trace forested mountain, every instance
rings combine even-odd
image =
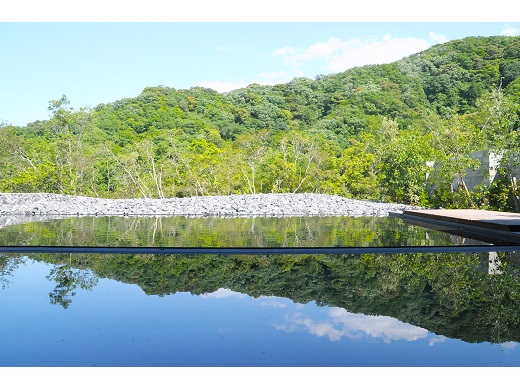
[[[254,85],[222,94],[210,89],[197,87],[183,90],[162,86],[148,87],[138,96],[87,109],[72,110],[65,95],[49,103],[50,119],[19,127],[3,125],[0,130],[0,192],[50,192],[105,197],[169,197],[268,192],[319,192],[372,200],[393,201],[437,207],[475,207],[513,210],[517,183],[507,175],[513,167],[520,164],[517,154],[520,99],[520,37],[471,37],[442,44],[392,63],[354,68],[338,74],[320,75],[313,79],[297,78],[288,83],[271,86]],[[503,153],[503,180],[470,190],[463,185],[466,168],[477,168],[478,162],[469,158],[469,152],[486,149]],[[454,177],[459,183],[457,191],[451,187]]]

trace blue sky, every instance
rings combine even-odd
[[[359,22],[357,16],[367,9],[341,6],[342,15],[329,11],[329,15],[315,11],[317,2],[299,1],[300,8],[282,8],[284,18],[278,19],[273,12],[266,14],[267,5],[277,3],[267,0],[254,12],[252,8],[236,15],[225,12],[212,14],[215,2],[199,2],[177,14],[170,8],[148,7],[146,12],[121,14],[118,9],[96,0],[83,4],[82,12],[54,13],[52,7],[32,7],[29,13],[21,0],[20,5],[11,6],[10,12],[0,12],[0,27],[0,122],[22,126],[32,121],[49,119],[48,102],[66,94],[74,108],[90,107],[124,98],[137,96],[145,87],[161,85],[181,89],[204,85],[222,92],[246,86],[251,83],[269,84],[284,83],[298,76],[313,78],[319,74],[338,73],[354,66],[390,62],[425,49],[435,44],[469,36],[516,35],[520,34],[520,22],[488,21],[481,15],[462,18],[452,21],[422,20],[415,15],[404,18],[399,14],[378,14]],[[318,2],[325,7],[330,0]],[[71,4],[56,0],[57,5]],[[93,17],[93,10],[103,17]],[[154,5],[158,1],[152,0],[146,4]],[[98,5],[105,5],[101,14]],[[196,8],[203,3],[206,7]]]

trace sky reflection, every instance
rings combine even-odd
[[[316,308],[314,302],[304,305],[290,301],[289,299],[276,297],[262,297],[255,299],[259,305],[282,309],[289,311],[285,316],[285,323],[272,325],[277,329],[286,332],[304,331],[319,337],[325,337],[332,341],[340,341],[344,336],[353,339],[359,339],[365,337],[377,338],[388,344],[394,341],[414,341],[427,338],[430,332],[426,329],[402,322],[394,318],[386,316],[375,316],[349,312],[345,309],[336,307]],[[202,297],[219,299],[231,297],[243,298],[248,296],[222,287],[214,292],[202,295]],[[430,346],[444,342],[446,337],[440,336],[432,338],[429,342]],[[309,310],[311,305],[314,310]]]
[[[57,282],[80,271],[25,259],[5,275],[11,283],[0,291],[0,316],[3,320],[0,341],[0,366],[232,366],[323,366],[348,367],[371,366],[517,366],[520,358],[516,342],[495,343],[471,343],[441,335],[388,316],[366,315],[352,312],[340,307],[323,306],[317,301],[296,302],[289,298],[274,296],[252,296],[224,286],[210,293],[201,294],[186,290],[160,296],[146,293],[137,285],[100,277],[94,284],[72,290],[55,289]],[[73,299],[66,307],[51,299],[51,291],[57,297]]]

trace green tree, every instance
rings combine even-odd
[[[263,160],[268,148],[269,133],[265,130],[252,134],[243,134],[238,136],[235,141],[234,144],[238,151],[237,157],[239,158],[240,164],[240,169],[243,178],[247,184],[247,191],[252,194],[256,193],[259,188],[257,181],[258,169]]]
[[[69,107],[70,102],[64,94],[60,99],[49,101],[48,110],[52,113],[52,117],[49,122],[48,126],[53,137],[51,141],[54,145],[55,149],[54,157],[54,164],[56,165],[60,181],[59,192],[77,195],[83,192],[85,171],[90,167],[90,161],[86,158],[84,141],[85,135],[90,118],[88,114],[84,109],[74,113],[73,108]]]
[[[361,137],[363,142],[355,140],[352,141],[352,146],[344,150],[341,156],[336,162],[339,175],[339,180],[342,186],[342,190],[341,195],[356,198],[377,200],[380,196],[378,179],[376,175],[376,169],[375,164],[376,160],[376,156],[367,150],[368,146],[374,143],[374,136],[367,134]]]
[[[490,150],[502,156],[500,162],[499,171],[501,178],[507,183],[506,188],[513,202],[513,210],[520,213],[520,201],[519,199],[520,191],[513,171],[520,166],[520,153],[519,148],[520,142],[519,123],[520,104],[514,102],[505,95],[500,85],[499,87],[483,97],[480,101],[479,107],[482,111],[484,122],[481,126],[485,133]],[[501,207],[507,207],[505,204]]]
[[[478,204],[474,199],[466,183],[465,178],[469,169],[476,170],[480,167],[480,162],[471,157],[471,153],[482,149],[484,142],[483,133],[480,128],[471,124],[466,118],[457,115],[444,123],[432,133],[435,152],[434,154],[435,170],[432,174],[431,179],[435,188],[437,199],[442,199],[452,206],[477,208]],[[449,192],[451,199],[447,198]],[[452,185],[455,181],[456,188]]]
[[[433,168],[427,163],[432,160],[433,154],[431,137],[418,130],[412,129],[400,130],[396,121],[384,119],[379,132],[374,138],[372,148],[376,157],[377,170],[384,200],[415,205],[424,205],[428,204],[427,193],[427,178]]]

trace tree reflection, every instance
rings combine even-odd
[[[11,278],[14,271],[18,268],[19,264],[24,262],[24,259],[17,257],[10,257],[5,254],[0,253],[0,285],[4,290],[11,282]]]
[[[76,290],[78,287],[82,289],[91,290],[97,283],[98,279],[92,271],[86,270],[74,269],[68,264],[56,265],[47,277],[47,279],[56,282],[56,286],[49,295],[51,304],[58,304],[67,309],[72,301],[72,297],[76,295]]]
[[[196,218],[176,216],[170,217],[76,217],[24,224],[24,230],[17,226],[8,226],[2,230],[2,241],[5,245],[58,246],[106,246],[153,247],[293,247],[370,246],[451,245],[458,244],[450,234],[404,223],[401,219],[389,217],[332,217],[328,216],[316,217],[283,217],[279,218],[259,217],[224,218],[218,217]]]
[[[416,253],[412,254],[318,255],[178,255],[38,254],[31,257],[54,265],[47,278],[57,284],[49,295],[52,304],[69,307],[78,289],[92,289],[97,283],[98,278],[107,278],[139,286],[146,294],[163,296],[183,292],[199,295],[216,291],[222,288],[254,297],[267,296],[285,297],[303,305],[313,301],[322,306],[342,308],[351,313],[392,317],[406,323],[421,327],[439,335],[471,342],[495,342],[520,341],[520,268],[517,254]]]

